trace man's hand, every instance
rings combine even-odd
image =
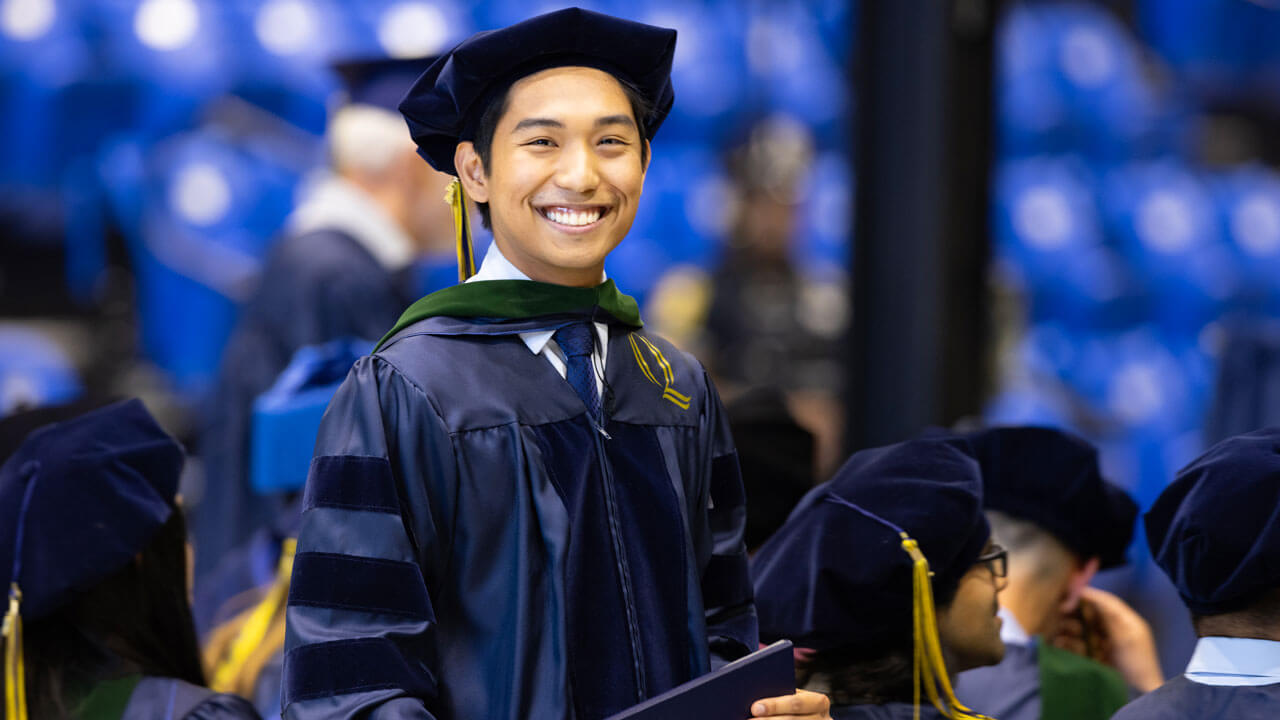
[[[1142,693],[1150,692],[1164,683],[1152,631],[1148,623],[1118,596],[1093,587],[1085,587],[1081,599],[1081,611],[1088,627],[1082,627],[1079,622],[1067,621],[1053,642],[1056,646],[1090,656],[1094,659],[1111,666],[1121,673],[1127,683]],[[1087,633],[1092,652],[1086,652],[1084,639]]]
[[[765,717],[798,720],[830,720],[830,702],[827,696],[819,693],[798,689],[795,694],[758,700],[751,707],[752,717]]]

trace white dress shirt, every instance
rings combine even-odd
[[[1200,684],[1222,686],[1259,686],[1280,683],[1280,642],[1260,639],[1211,636],[1200,638],[1184,674],[1189,679]]]
[[[1012,612],[1003,607],[999,607],[997,615],[1002,619],[1000,634],[1002,643],[1026,646],[1032,645],[1032,638],[1018,622]]]
[[[496,242],[492,242],[477,273],[465,282],[497,280],[529,280],[530,278],[510,262],[499,249]],[[520,338],[533,354],[544,356],[561,377],[566,377],[567,371],[565,355],[553,339],[554,330],[546,330],[520,333]],[[603,377],[607,355],[608,325],[596,321],[594,324],[599,342],[592,354],[597,390],[602,403],[604,399]],[[606,279],[602,271],[601,284]]]

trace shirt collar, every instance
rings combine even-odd
[[[1013,613],[1004,607],[1000,607],[997,614],[1001,618],[1002,622],[1000,633],[1001,639],[1005,644],[1024,645],[1030,645],[1032,641],[1030,636],[1017,620]]]
[[[467,279],[465,282],[497,280],[531,280],[528,276],[508,260],[499,248],[496,242],[491,242],[480,267],[476,274]],[[555,330],[544,330],[520,333],[520,338],[534,355],[541,354],[553,337]],[[596,330],[601,342],[602,349],[606,346],[608,335],[607,327],[602,323],[595,323]],[[602,278],[602,283],[608,278]]]
[[[336,175],[329,174],[314,182],[307,192],[305,198],[289,217],[286,224],[290,232],[296,235],[322,230],[337,230],[355,239],[378,263],[391,272],[402,270],[410,264],[414,258],[413,243],[408,235],[370,195],[354,184]]]
[[[1280,683],[1280,642],[1260,639],[1213,636],[1200,638],[1184,675],[1192,681],[1208,685],[1231,686],[1254,686]]]

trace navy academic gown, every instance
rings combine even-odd
[[[299,348],[345,337],[380,338],[394,323],[409,302],[400,286],[403,280],[387,270],[354,238],[341,232],[325,230],[284,237],[273,248],[265,264],[260,281],[226,347],[201,444],[206,480],[204,493],[193,513],[197,578],[202,580],[232,549],[244,543],[256,529],[269,523],[280,508],[278,504],[252,494],[248,477],[248,459],[252,404],[259,394],[268,389]],[[197,607],[197,615],[207,619],[214,609]]]
[[[1280,684],[1257,686],[1211,686],[1195,682],[1179,674],[1160,687],[1123,707],[1113,716],[1113,720],[1245,720],[1280,717]]]
[[[757,646],[757,626],[742,537],[745,511],[737,458],[717,394],[698,361],[640,328],[634,302],[606,283],[597,289],[564,288],[526,281],[487,281],[459,285],[421,300],[439,311],[400,329],[373,354],[358,361],[326,411],[311,467],[289,599],[283,695],[284,717],[596,720],[706,672],[716,662],[741,656]],[[532,354],[516,333],[550,329],[591,318],[609,325],[604,431],[593,427],[577,394],[544,357]],[[468,298],[503,294],[491,288],[516,289],[490,308],[467,308]]]

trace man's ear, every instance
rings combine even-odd
[[[652,152],[650,142],[647,138],[642,138],[644,149],[642,167],[642,174],[646,174],[652,158]]]
[[[473,143],[469,141],[463,141],[456,146],[454,161],[455,167],[458,172],[458,177],[468,198],[475,202],[483,203],[488,202],[489,198],[487,182],[487,176],[482,159],[476,151]]]
[[[1065,594],[1060,605],[1060,611],[1064,613],[1073,613],[1078,606],[1084,590],[1089,584],[1100,568],[1100,559],[1096,556],[1090,558],[1081,565],[1077,564],[1072,570],[1065,590]]]

